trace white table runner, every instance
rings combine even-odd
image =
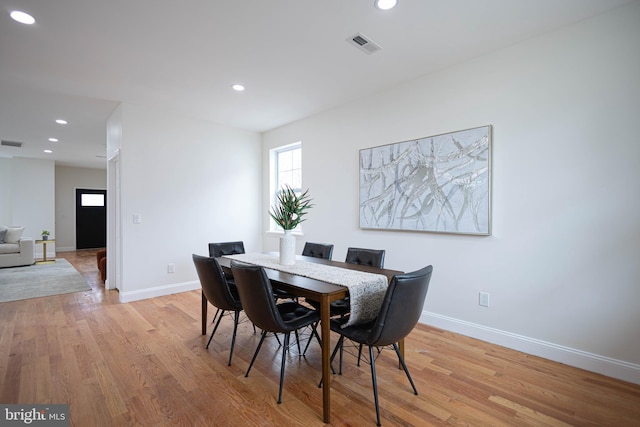
[[[318,280],[347,287],[349,288],[350,302],[350,317],[348,322],[345,326],[354,324],[365,323],[374,319],[378,314],[388,286],[388,279],[384,275],[365,272],[321,264],[296,260],[295,265],[281,265],[277,254],[246,253],[248,254],[225,255],[226,258],[234,259],[239,261]]]

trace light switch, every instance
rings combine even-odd
[[[489,293],[484,292],[480,292],[479,295],[479,305],[485,307],[489,307],[489,297],[490,297]]]
[[[133,216],[133,222],[134,224],[138,224],[142,223],[142,218],[141,214],[138,213],[134,213]]]

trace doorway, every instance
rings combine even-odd
[[[106,247],[106,190],[76,189],[76,249],[89,249]]]

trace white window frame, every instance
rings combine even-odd
[[[278,185],[279,181],[279,167],[278,163],[279,155],[286,152],[299,149],[302,155],[302,141],[297,142],[277,147],[270,150],[270,168],[269,205],[269,212],[276,201],[277,193],[280,189]],[[269,215],[269,232],[279,233],[283,233],[282,229]],[[293,231],[294,234],[302,234],[301,225],[298,225]],[[299,188],[293,187],[296,192],[302,191],[302,178],[300,179],[301,184]],[[300,159],[300,174],[302,174],[302,159]]]

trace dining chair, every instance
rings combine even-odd
[[[209,256],[215,258],[227,255],[244,254],[245,252],[243,241],[234,241],[230,242],[216,242],[208,244],[209,252]],[[229,285],[233,288],[235,288],[235,283],[232,277],[226,275]]]
[[[229,241],[227,242],[214,242],[208,244],[209,256],[214,258],[226,255],[244,254],[245,250],[243,241]],[[230,275],[223,272],[227,280],[229,287],[237,294],[234,278]],[[220,313],[220,309],[217,309],[212,322],[215,322],[217,317]]]
[[[217,317],[217,321],[205,348],[209,348],[210,343],[222,319],[226,312],[232,312],[234,317],[234,327],[233,331],[228,365],[231,365],[240,313],[243,309],[236,289],[230,287],[224,274],[219,264],[215,258],[202,256],[193,253],[192,257],[201,285],[203,293],[208,302],[215,306],[218,310],[214,319]]]
[[[234,241],[232,242],[217,242],[208,244],[210,257],[220,257],[224,255],[244,254],[245,252],[243,241]]]
[[[345,263],[364,265],[380,268],[384,268],[384,264],[385,250],[358,248],[348,247]],[[350,312],[350,299],[348,295],[347,297],[330,303],[330,314],[332,317],[337,316],[344,316]],[[319,303],[312,301],[306,301],[317,310],[319,309]]]
[[[225,242],[209,243],[209,251],[210,257],[220,257],[226,255],[244,254],[245,252],[243,241],[233,241],[229,242]],[[274,290],[274,297],[277,299],[295,299],[298,297],[281,290]],[[227,279],[231,287],[235,289],[235,279],[229,275]],[[215,314],[214,321],[216,317],[218,313]]]
[[[384,268],[385,250],[348,247],[347,254],[345,259],[345,263],[370,266],[380,268]],[[330,308],[332,316],[344,316],[350,312],[350,298],[348,296],[340,300],[333,301]]]
[[[348,247],[347,252],[345,263],[364,265],[371,266],[379,268],[384,268],[385,250]]]
[[[332,353],[331,363],[335,357],[337,350],[341,349],[340,366],[340,372],[342,364],[342,349],[346,338],[358,344],[361,350],[362,345],[368,346],[377,421],[377,425],[381,426],[375,365],[374,346],[378,349],[378,355],[382,347],[392,346],[407,377],[413,389],[415,395],[419,395],[398,347],[398,342],[406,337],[413,329],[417,323],[424,308],[424,303],[434,267],[430,265],[414,272],[396,275],[392,278],[384,298],[377,318],[371,322],[346,326],[349,316],[331,319],[331,330],[339,335],[339,339]]]
[[[278,400],[279,405],[282,401],[282,394],[287,351],[289,351],[290,333],[295,332],[299,355],[301,356],[298,333],[299,329],[318,322],[321,316],[318,312],[293,301],[288,301],[277,304],[273,297],[273,291],[270,281],[262,267],[243,263],[233,260],[230,265],[235,279],[241,302],[248,318],[258,327],[262,330],[262,335],[252,359],[245,375],[247,377],[261,348],[267,333],[281,333],[285,335],[282,345],[281,367]]]
[[[334,246],[333,244],[314,243],[310,242],[306,242],[301,255],[312,257],[324,259],[331,260]]]

